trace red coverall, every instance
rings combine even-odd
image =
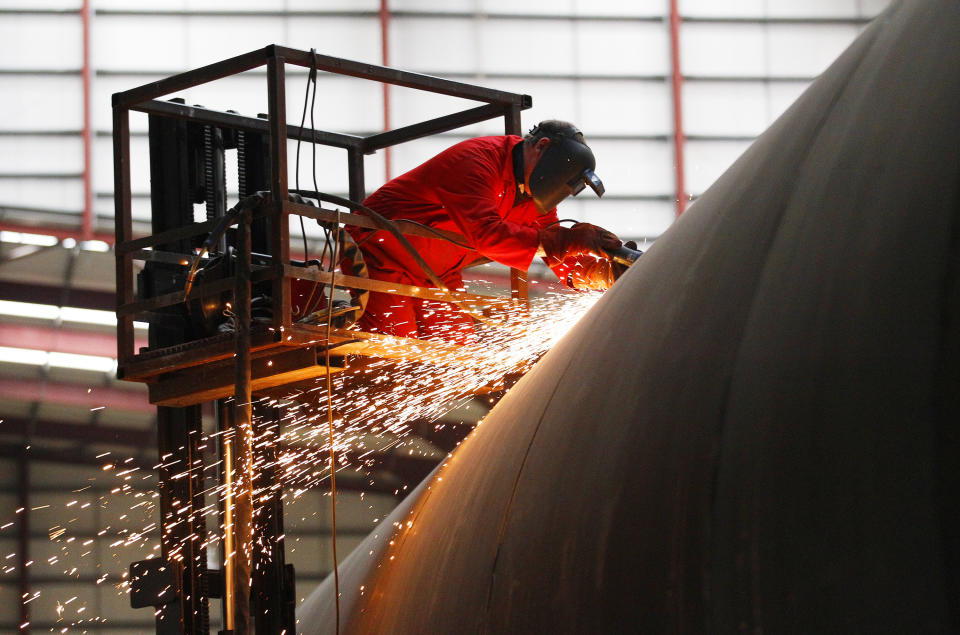
[[[409,241],[449,289],[463,288],[462,270],[480,255],[513,268],[527,270],[539,246],[539,229],[557,221],[556,211],[541,216],[531,198],[526,197],[514,206],[517,187],[514,171],[512,149],[523,140],[518,136],[491,136],[460,142],[412,170],[388,182],[366,199],[364,204],[389,219],[406,219],[463,235],[476,252],[469,251],[444,240],[408,236]],[[426,339],[440,339],[462,343],[474,341],[472,319],[451,304],[371,291],[366,310],[359,323],[361,330]],[[350,228],[350,233],[360,245],[372,278],[417,286],[432,286],[430,280],[403,246],[389,232]]]

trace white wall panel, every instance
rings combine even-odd
[[[444,13],[471,12],[478,11],[478,4],[479,0],[389,0],[391,11],[416,11]]]
[[[290,18],[286,20],[284,38],[275,42],[296,48],[307,50],[314,48],[320,53],[376,64],[382,63],[380,28],[379,20],[375,18],[350,18],[312,17],[310,18]],[[274,42],[263,41],[264,45]]]
[[[576,29],[571,21],[558,21],[545,24],[541,21],[520,19],[507,21],[480,20],[476,23],[479,31],[479,64],[477,68],[480,72],[499,73],[568,74],[577,70]]]
[[[232,0],[228,4],[220,0],[95,0],[97,9],[128,9],[168,11],[311,11],[379,10],[379,0],[323,0],[319,2],[315,0]],[[56,0],[44,0],[52,3]]]
[[[319,9],[326,11],[343,11],[347,10],[360,11],[379,11],[380,5],[379,0],[323,0],[322,4],[318,3],[317,0],[270,0],[273,2],[283,2],[285,10],[294,11],[315,11]],[[220,3],[222,0],[204,0],[202,1],[213,3]],[[391,0],[391,8],[393,8],[393,3],[398,0]]]
[[[766,73],[768,66],[765,56],[766,44],[766,36],[762,26],[755,24],[732,24],[718,25],[706,23],[684,23],[680,30],[680,55],[682,71],[685,75],[726,77],[735,76],[760,76]]]
[[[782,17],[795,18],[799,17],[842,18],[861,17],[868,14],[864,13],[861,0],[767,0],[766,15],[770,17]]]
[[[772,83],[767,86],[769,102],[769,123],[772,123],[781,115],[796,101],[809,85],[807,82],[777,82]]]
[[[281,17],[261,16],[223,18],[219,17],[191,17],[185,18],[186,50],[185,69],[198,67],[250,51],[274,43],[283,43],[287,38],[287,20]]]
[[[823,71],[852,41],[860,30],[854,25],[734,24],[687,23],[681,28],[681,64],[685,74],[697,76],[739,76],[812,77]]]
[[[875,15],[889,4],[890,0],[725,0],[721,2],[714,0],[679,0],[679,9],[682,16],[714,18],[754,18],[777,17],[802,18],[845,18],[868,17]]]
[[[0,139],[0,173],[79,173],[83,171],[83,145],[79,134],[67,137],[55,136],[10,136],[2,135]]]
[[[766,85],[760,82],[734,82],[687,81],[683,85],[683,111],[684,127],[686,135],[757,135],[767,127],[769,109]]]
[[[83,0],[0,0],[0,8],[5,9],[25,9],[29,10],[44,9],[73,10],[79,9]]]
[[[672,144],[662,141],[622,140],[601,139],[589,142],[597,159],[597,173],[603,181],[608,194],[616,196],[645,195],[662,195],[672,190]]]
[[[769,63],[769,73],[774,76],[812,77],[818,75],[830,65],[849,45],[859,33],[860,28],[853,25],[768,25],[767,29],[766,46]]]
[[[312,144],[301,143],[300,154],[300,183],[301,189],[314,190],[314,176],[321,192],[345,192],[348,188],[347,150],[316,145],[315,164]],[[288,146],[288,160],[289,188],[295,188],[296,142],[291,142]]]
[[[667,14],[669,6],[668,2],[664,0],[574,0],[574,10],[577,15],[588,16],[636,16],[640,17],[663,16]]]
[[[702,17],[762,17],[767,0],[726,0],[722,2],[715,0],[678,0],[678,8],[681,16]]]
[[[579,119],[576,123],[586,135],[613,134],[640,135],[661,135],[672,134],[672,103],[670,85],[664,82],[587,80],[581,80],[577,87]]]
[[[697,196],[703,193],[752,143],[748,141],[687,141],[685,155],[686,177],[686,188],[691,195]]]
[[[532,99],[532,108],[521,112],[522,130],[525,133],[540,121],[548,119],[568,120],[578,124],[581,118],[578,96],[580,83],[576,80],[539,78],[537,79],[499,79],[488,82],[489,86],[517,93],[530,95]],[[493,130],[492,134],[502,134],[503,129],[498,123]],[[588,136],[590,131],[584,131]]]
[[[660,236],[675,220],[675,203],[671,201],[647,200],[628,201],[596,199],[591,193],[583,192],[578,197],[564,201],[558,209],[559,218],[571,218],[584,222],[589,222],[607,228],[625,240]],[[639,249],[644,250],[643,243]]]
[[[390,0],[390,9],[396,11],[470,12],[481,14],[564,15],[597,16],[659,16],[665,13],[667,3],[663,0],[532,0],[525,2],[517,2],[513,0]]]
[[[162,79],[163,75],[157,74],[156,76],[140,75],[135,77],[129,76],[104,76],[96,77],[92,83],[91,90],[91,125],[96,130],[109,132],[113,129],[112,116],[112,93],[125,91],[156,80]],[[141,116],[137,113],[130,113],[130,120],[131,130],[146,129],[146,115]],[[112,158],[110,167],[112,170]]]
[[[612,22],[583,21],[577,23],[574,45],[574,69],[581,74],[618,75],[668,75],[670,67],[668,31],[663,24],[657,23],[628,21]]]
[[[523,14],[567,15],[572,13],[574,6],[573,0],[524,0],[524,2],[517,2],[513,0],[476,0],[477,11],[496,14],[510,13]]]
[[[3,97],[0,101],[0,124],[6,130],[59,130],[76,131],[82,128],[82,84],[80,76],[47,76],[23,75],[3,77]]]
[[[390,86],[391,127],[395,128],[428,120],[437,117],[484,105],[484,102],[447,96],[429,92],[396,86]],[[367,130],[380,130],[382,126],[382,109],[379,114],[379,120],[372,126]],[[382,107],[382,99],[378,99],[378,106]],[[381,84],[374,84],[378,89]],[[382,95],[382,91],[378,91],[378,95]]]
[[[892,4],[892,0],[858,0],[861,6],[861,9],[864,15],[869,16],[875,16],[884,10]]]
[[[135,192],[149,192],[149,150],[148,142],[145,136],[132,136],[130,142],[130,156],[131,190]],[[103,192],[113,191],[112,139],[104,137],[98,137],[94,146],[96,155],[103,158],[108,163],[98,162],[97,167],[94,171],[92,186],[94,191]]]
[[[83,187],[81,179],[41,179],[21,178],[19,179],[0,179],[0,201],[5,205],[20,207],[50,209],[69,211],[78,211],[82,209],[83,193]]]
[[[188,52],[190,47],[187,29],[189,18],[172,16],[111,15],[97,18],[94,28],[94,35],[92,39],[91,62],[95,68],[103,70],[123,70],[154,71],[165,73],[187,69]]]
[[[0,67],[9,68],[18,66],[24,62],[31,69],[50,69],[54,70],[79,69],[82,65],[82,25],[79,15],[54,15],[7,15],[0,19]]]
[[[382,128],[383,106],[382,87],[380,83],[342,76],[323,74],[318,78],[314,110],[314,123],[318,129],[345,132],[367,132],[378,131]],[[304,96],[306,88],[306,74],[289,78],[286,85],[287,95],[287,110],[288,124],[299,125],[303,114]],[[308,104],[307,119],[304,125],[309,127],[310,110]],[[262,94],[266,97],[265,85]]]
[[[391,20],[390,28],[390,66],[407,70],[440,74],[447,72],[469,71],[477,68],[480,55],[477,28],[472,21],[458,19],[400,18]]]

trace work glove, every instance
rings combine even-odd
[[[577,223],[569,228],[558,225],[554,225],[544,228],[539,231],[540,244],[543,248],[548,264],[553,265],[558,264],[568,257],[589,254],[593,255],[599,258],[606,258],[605,249],[618,249],[622,243],[614,234],[600,227],[587,223]]]
[[[629,267],[606,258],[598,259],[591,255],[568,256],[563,262],[561,271],[566,271],[565,281],[567,286],[575,289],[604,291],[610,288],[626,271]],[[627,241],[623,245],[636,251],[637,244],[633,241]]]
[[[574,258],[569,258],[564,262],[564,266],[569,266],[569,272],[567,276],[567,285],[575,289],[604,291],[610,288],[618,277],[615,273],[613,263],[606,259],[598,259],[590,255],[581,255]]]

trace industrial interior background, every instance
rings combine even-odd
[[[151,547],[125,547],[115,530],[137,514],[136,491],[151,495],[155,481],[148,478],[156,461],[155,414],[143,386],[115,380],[111,94],[273,43],[531,95],[534,107],[523,114],[524,129],[547,117],[572,120],[581,128],[594,149],[608,194],[564,202],[559,216],[594,222],[642,244],[654,241],[867,25],[889,0],[234,0],[229,4],[212,0],[0,0],[0,75],[5,86],[0,106],[0,420],[0,632],[24,632],[68,628],[77,632],[142,633],[154,629],[151,610],[134,610],[116,587],[131,561],[145,558]],[[315,126],[341,132],[369,134],[457,110],[459,100],[342,77],[319,77]],[[346,482],[338,504],[338,551],[345,555],[398,502],[395,492],[425,467],[399,454],[373,481]],[[298,598],[306,597],[331,569],[328,498],[321,489],[304,494],[286,509],[287,561],[296,565]],[[501,133],[497,121],[396,147],[366,158],[367,192],[465,136]],[[179,94],[189,103],[253,115],[267,111],[263,71]],[[146,115],[131,118],[135,233],[149,230],[149,186],[146,156]],[[316,175],[320,190],[346,196],[348,175],[338,150],[318,149]],[[306,72],[288,72],[288,122],[300,121]],[[422,443],[419,462],[437,462],[449,448]],[[312,184],[310,150],[302,150],[300,179]],[[480,404],[449,417],[470,424],[483,409]],[[58,540],[67,525],[74,542]],[[126,484],[123,498],[111,493]]]

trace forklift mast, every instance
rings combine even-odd
[[[279,451],[280,412],[254,401],[259,392],[344,370],[353,356],[395,356],[396,341],[383,346],[370,334],[337,328],[324,330],[295,319],[296,283],[318,285],[337,288],[386,291],[367,278],[317,270],[290,259],[289,215],[307,217],[337,231],[344,225],[376,228],[366,216],[310,206],[288,190],[287,146],[290,138],[345,150],[350,201],[357,204],[365,197],[364,156],[393,145],[501,117],[507,134],[521,134],[520,111],[531,106],[531,97],[278,46],[270,46],[113,95],[116,238],[118,378],[147,384],[151,403],[157,405],[161,544],[160,557],[133,563],[130,569],[131,605],[155,609],[157,634],[208,634],[210,627],[210,599],[221,599],[225,635],[296,633],[294,570],[283,558],[283,506],[279,495],[264,502],[252,493],[282,491],[275,454]],[[295,127],[286,123],[285,70],[287,64],[482,102],[474,108],[368,136]],[[266,65],[268,113],[254,117],[187,104],[181,99],[161,99],[174,93]],[[148,235],[134,236],[130,167],[130,111],[148,113],[151,217]],[[231,201],[227,186],[227,151],[236,151],[237,201]],[[527,293],[524,272],[511,271],[512,302],[524,303]],[[133,319],[149,322],[148,347],[134,351]],[[201,405],[213,402],[218,435],[204,436]],[[426,298],[435,290],[391,284],[390,292]],[[269,302],[267,319],[252,320],[252,298]],[[202,513],[214,503],[220,506],[218,527],[209,527]],[[208,544],[219,545],[218,566],[208,567]],[[402,232],[436,238],[436,233],[403,224]],[[212,502],[209,479],[227,494]],[[468,301],[504,301],[460,293]],[[220,323],[229,302],[229,329]]]

